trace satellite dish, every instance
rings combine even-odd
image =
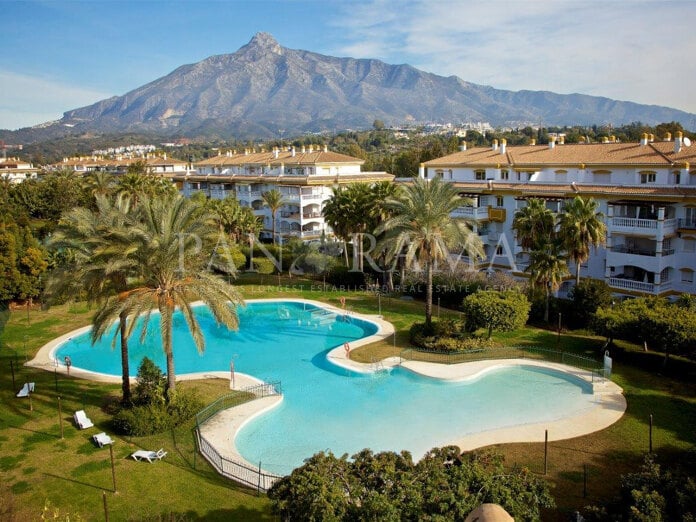
[[[691,141],[688,137],[684,137],[683,139],[683,143],[686,147],[690,147],[691,145]]]

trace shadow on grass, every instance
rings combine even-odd
[[[97,485],[86,482],[63,476],[58,475],[51,473],[44,472],[43,474],[44,476],[73,483],[79,485],[84,486],[101,491],[113,491],[113,487],[111,484],[107,487]]]

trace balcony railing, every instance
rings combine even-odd
[[[669,289],[672,285],[672,281],[663,281],[659,284],[652,283],[617,277],[613,277],[609,279],[609,286],[613,288],[635,291],[652,294],[658,294],[662,291]]]
[[[631,231],[638,230],[644,233],[650,231],[658,231],[660,221],[655,219],[645,219],[622,217],[613,217],[611,220],[610,225],[612,229],[617,230],[623,229]],[[670,233],[675,231],[677,226],[677,219],[673,218],[663,220],[663,223],[662,229],[664,233]]]
[[[452,217],[471,219],[477,220],[480,219],[486,219],[488,216],[488,207],[483,207],[461,206],[456,209],[451,213]]]
[[[679,218],[678,221],[678,227],[682,229],[696,229],[696,218],[691,218],[687,219],[683,218]]]

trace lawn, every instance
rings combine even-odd
[[[108,407],[118,396],[120,386],[88,382],[22,366],[46,341],[89,322],[93,312],[81,303],[46,309],[17,310],[0,315],[0,494],[0,519],[34,520],[48,502],[63,513],[79,514],[86,520],[104,519],[104,497],[111,520],[190,520],[274,520],[267,498],[219,477],[193,449],[192,423],[169,433],[143,438],[117,438],[114,448],[116,493],[113,488],[109,448],[99,449],[89,439],[98,430],[110,433]],[[636,469],[648,447],[649,415],[654,418],[653,449],[662,460],[678,458],[679,452],[692,447],[696,430],[696,386],[625,366],[615,365],[613,380],[623,387],[628,401],[628,412],[618,423],[599,433],[549,444],[548,476],[559,509],[545,514],[545,520],[567,520],[568,513],[581,506],[616,493],[620,474]],[[305,297],[340,306],[340,298],[345,296],[347,309],[370,314],[380,313],[397,327],[396,337],[354,351],[351,357],[368,362],[399,353],[408,346],[408,329],[413,322],[422,320],[423,304],[361,292],[348,292],[297,278],[283,278],[279,287],[277,276],[246,276],[239,287],[246,299],[273,297]],[[523,465],[540,474],[544,469],[543,432],[538,443],[499,445],[508,465]],[[531,327],[495,338],[503,345],[556,347],[557,333]],[[562,350],[582,355],[598,355],[604,339],[564,331],[560,343]],[[227,380],[185,381],[180,385],[194,387],[207,404],[229,391]],[[169,453],[164,460],[150,465],[127,458],[135,449],[158,449],[162,447]],[[72,423],[72,412],[84,408],[97,427],[79,432]],[[22,382],[37,382],[32,401],[13,397]],[[586,498],[583,494],[583,470],[588,469]],[[435,308],[436,313],[453,317],[458,313]],[[11,362],[15,369],[15,387],[12,383]],[[62,412],[59,418],[58,396]]]

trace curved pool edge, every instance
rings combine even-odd
[[[485,374],[506,367],[529,366],[563,372],[592,385],[592,390],[595,400],[592,407],[572,416],[552,421],[525,424],[461,436],[455,436],[444,445],[454,445],[464,452],[496,444],[544,442],[547,430],[549,441],[557,441],[588,435],[607,428],[622,418],[627,407],[622,387],[607,379],[600,383],[591,383],[592,376],[590,372],[559,363],[525,359],[505,359],[461,363],[452,365],[444,365],[415,361],[405,361],[400,366],[420,375],[436,379],[456,381],[473,380]],[[256,407],[243,405],[251,417],[244,419],[241,411],[228,414],[232,420],[228,423],[219,422],[215,428],[221,432],[214,435],[215,439],[225,441],[224,451],[252,467],[258,466],[243,457],[236,446],[235,441],[242,428],[254,418],[273,409],[279,402],[269,405],[265,402]],[[374,371],[371,364],[354,362],[346,358],[341,346],[328,353],[335,353],[331,361],[351,370],[366,373]],[[384,366],[399,366],[397,357],[390,357],[390,364]],[[228,411],[239,407],[221,411],[216,416]]]
[[[346,315],[357,318],[375,325],[378,329],[374,334],[352,342],[351,346],[355,348],[385,339],[394,334],[394,326],[378,315],[363,314],[351,311],[346,311],[330,304],[315,300],[298,298],[264,298],[260,299],[247,299],[245,303],[278,302],[289,302],[304,303],[330,310],[338,315]],[[56,359],[54,354],[62,345],[73,337],[89,332],[93,328],[89,325],[71,331],[48,342],[39,349],[33,359],[25,363],[25,366],[61,373],[68,375],[68,370],[64,362]],[[111,383],[121,383],[121,376],[95,372],[77,367],[73,365],[70,369],[70,376],[98,382]],[[212,375],[212,378],[229,378],[229,372],[223,371],[209,371],[177,374],[177,381],[182,380],[206,378],[205,375]],[[192,307],[205,305],[201,300],[191,303]],[[357,367],[349,369],[362,372],[371,371]],[[336,347],[330,352],[343,351],[343,347]],[[262,382],[257,379],[248,385]],[[135,377],[131,375],[131,382],[135,382]],[[159,314],[158,310],[152,313]]]

